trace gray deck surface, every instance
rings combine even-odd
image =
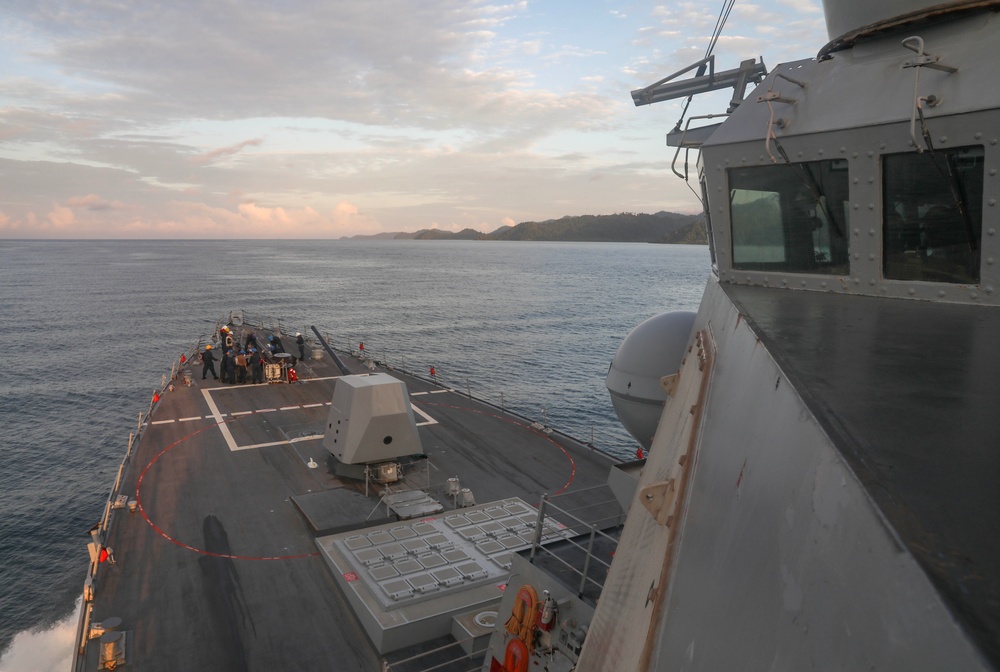
[[[1000,437],[1000,310],[994,308],[725,285],[726,290],[838,447],[896,532],[921,564],[955,615],[994,664],[1000,666]]]
[[[129,634],[127,670],[253,670],[296,669],[379,670],[378,659],[313,543],[317,533],[339,526],[334,514],[344,512],[343,526],[360,525],[379,502],[374,492],[367,500],[358,486],[338,479],[328,471],[322,441],[308,438],[322,431],[335,381],[335,367],[328,361],[300,363],[301,383],[254,386],[223,386],[212,380],[201,381],[201,365],[193,366],[195,386],[179,385],[160,401],[131,460],[122,492],[138,494],[142,512],[117,511],[108,541],[118,565],[100,567],[92,620],[118,616]],[[430,464],[408,477],[417,486],[440,484],[456,474],[481,504],[513,495],[537,505],[542,495],[603,485],[612,459],[558,434],[547,436],[529,427],[527,422],[422,380],[405,377],[414,404],[437,422],[418,428]],[[207,388],[237,449],[232,451],[204,395]],[[97,640],[92,640],[85,657],[88,671],[97,669]],[[385,523],[383,506],[366,524]],[[347,361],[361,373],[363,369],[357,361]],[[440,496],[448,511],[452,507],[447,497]],[[310,458],[320,466],[308,468]]]

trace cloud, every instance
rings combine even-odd
[[[234,145],[213,150],[203,154],[189,158],[190,162],[196,165],[202,166],[217,162],[218,160],[230,157],[238,153],[246,147],[258,146],[262,144],[262,139],[250,139],[238,143]]]
[[[83,196],[70,197],[64,204],[70,208],[83,208],[92,211],[125,210],[132,207],[116,201],[108,201],[101,198],[95,194],[90,194]]]
[[[504,22],[525,8],[525,3],[478,6],[458,0],[442,0],[414,3],[404,0],[387,0],[377,3],[325,3],[318,0],[302,0],[284,5],[279,13],[267,3],[245,5],[236,13],[228,5],[198,3],[190,8],[183,3],[73,3],[73,12],[56,1],[21,17],[48,41],[48,47],[31,55],[41,65],[63,70],[96,89],[79,101],[85,113],[100,114],[127,111],[126,118],[150,122],[193,115],[205,118],[285,117],[316,116],[365,123],[404,123],[416,127],[437,127],[445,117],[452,123],[504,88],[504,73],[477,73],[475,80],[456,65],[487,36],[473,25],[479,19]],[[118,98],[103,96],[112,90]]]
[[[109,122],[93,118],[69,111],[63,112],[46,110],[28,107],[0,107],[0,142],[32,142],[58,138],[73,141],[94,137],[110,129]],[[0,90],[0,98],[4,94]]]
[[[683,184],[672,179],[661,140],[678,109],[670,103],[636,112],[627,93],[699,59],[715,23],[714,11],[693,0],[661,6],[631,5],[627,14],[585,4],[566,9],[550,3],[387,0],[331,4],[320,0],[244,3],[236,13],[224,2],[118,3],[101,0],[40,0],[4,7],[7,53],[13,55],[0,80],[0,237],[228,237],[325,237],[428,227],[493,229],[503,218],[537,220],[565,215],[640,210],[643,202],[658,210],[673,202],[698,207]],[[770,38],[752,24],[796,27],[795,39],[803,39],[819,16],[805,0],[783,0],[784,5],[743,9],[718,46],[720,68],[734,67],[751,50],[769,51]]]
[[[324,214],[311,207],[290,208],[266,206],[253,202],[242,202],[232,208],[207,206],[203,203],[181,200],[165,203],[155,215],[134,207],[106,202],[92,195],[70,199],[70,205],[55,205],[42,217],[31,211],[15,216],[0,211],[0,237],[15,238],[131,238],[148,239],[171,238],[281,238],[310,239],[333,238],[361,233],[376,233],[382,230],[376,217],[364,213],[354,204],[344,201]]]
[[[52,210],[48,213],[47,218],[51,225],[57,229],[67,229],[75,222],[75,216],[73,212],[70,208],[58,205],[54,205]]]

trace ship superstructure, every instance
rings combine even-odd
[[[1000,664],[1000,497],[997,450],[1000,360],[995,343],[1000,330],[998,306],[1000,81],[991,47],[1000,41],[999,3],[829,2],[825,6],[831,41],[813,58],[779,65],[731,109],[724,123],[672,135],[674,145],[700,149],[698,176],[712,240],[714,267],[678,377],[663,380],[670,392],[623,536],[577,669],[996,669]],[[689,93],[692,84],[667,82],[632,93],[637,104]]]

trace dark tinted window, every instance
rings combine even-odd
[[[969,147],[943,151],[890,155],[883,157],[883,227],[883,275],[889,279],[966,283],[978,283],[982,216],[982,205],[984,152],[982,147]]]
[[[848,176],[846,160],[828,160],[815,162],[732,169],[728,173],[729,178],[733,249],[733,268],[747,270],[769,270],[807,273],[844,274],[849,273],[847,236],[848,226]]]

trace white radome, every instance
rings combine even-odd
[[[673,311],[654,316],[637,325],[621,343],[612,361],[606,380],[613,406],[623,426],[646,450],[650,448],[667,394],[660,384],[661,377],[677,372],[689,341],[696,314],[690,311]]]

